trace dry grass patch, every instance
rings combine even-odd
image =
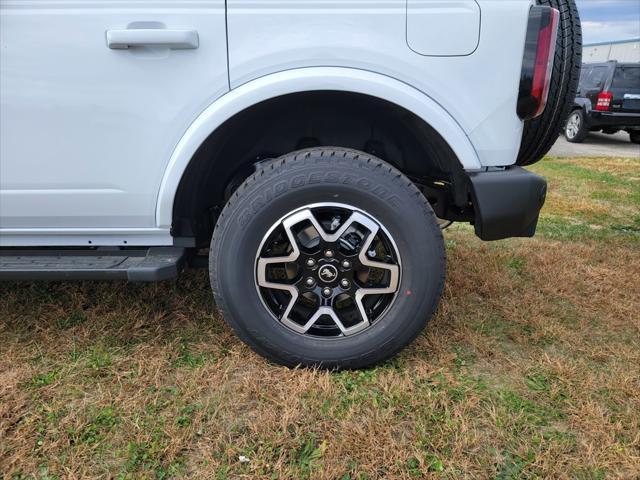
[[[366,371],[333,373],[313,370],[291,370],[269,364],[246,348],[230,332],[212,305],[205,272],[189,272],[177,281],[150,286],[115,283],[17,283],[0,285],[0,470],[8,478],[318,478],[337,479],[416,478],[637,478],[640,471],[640,302],[640,245],[638,232],[615,225],[634,222],[620,214],[615,199],[602,201],[583,194],[602,188],[598,161],[572,161],[568,169],[562,161],[544,162],[536,168],[558,185],[542,220],[539,238],[482,244],[467,227],[455,227],[446,234],[450,269],[441,307],[424,334],[396,359]],[[638,162],[620,161],[621,181],[611,185],[633,199],[625,207],[640,215],[634,184],[625,176],[637,174]],[[567,218],[600,228],[576,228]]]

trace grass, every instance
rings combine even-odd
[[[441,307],[424,334],[397,358],[370,370],[334,373],[312,370],[291,370],[266,363],[236,339],[213,308],[205,271],[189,272],[177,281],[154,285],[114,283],[13,283],[0,285],[0,473],[9,479],[100,478],[320,478],[335,479],[420,478],[576,479],[639,478],[640,472],[640,159],[548,159],[532,168],[549,179],[550,191],[536,239],[517,239],[482,244],[467,226],[453,226],[446,234],[450,270]]]

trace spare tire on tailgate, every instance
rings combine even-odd
[[[541,116],[525,122],[521,145],[516,164],[523,166],[530,165],[542,159],[551,148],[560,135],[563,125],[572,109],[580,76],[582,56],[582,30],[578,10],[574,0],[538,0],[538,4],[544,6],[550,6],[559,10],[560,14],[560,23],[558,27],[558,36],[548,101],[545,110]]]

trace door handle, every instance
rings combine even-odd
[[[196,49],[199,45],[199,39],[198,32],[194,30],[154,29],[124,29],[120,30],[109,30],[106,32],[107,46],[111,49],[127,49],[133,47],[157,46],[166,47],[173,49]]]

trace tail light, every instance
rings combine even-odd
[[[550,7],[534,6],[530,11],[526,38],[517,108],[518,115],[525,120],[540,116],[544,111],[547,101],[550,85],[554,59],[559,21],[559,10]]]
[[[600,111],[609,111],[613,100],[613,94],[607,91],[603,91],[598,95],[595,110]]]

